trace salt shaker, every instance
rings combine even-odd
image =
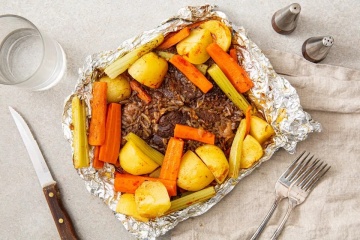
[[[333,37],[329,36],[321,36],[317,37],[312,37],[308,39],[303,43],[302,48],[302,53],[305,59],[312,62],[317,63],[323,60],[327,55],[330,49],[334,42],[334,41]]]
[[[275,12],[271,20],[273,29],[278,33],[286,35],[292,33],[295,29],[296,28],[299,17],[300,11],[301,11],[301,7],[298,3],[294,3],[290,5]]]

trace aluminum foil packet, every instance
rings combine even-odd
[[[116,206],[121,194],[114,191],[114,180],[115,168],[110,164],[105,164],[104,168],[98,171],[91,167],[77,170],[79,175],[84,181],[89,192],[104,201],[114,213],[116,218],[121,221],[125,228],[138,239],[154,239],[172,229],[180,222],[192,217],[200,215],[206,212],[217,203],[236,186],[239,181],[250,173],[263,162],[268,160],[279,148],[283,148],[290,153],[294,153],[297,143],[306,139],[310,132],[321,132],[321,125],[311,118],[309,114],[303,110],[296,91],[287,80],[276,73],[269,61],[256,44],[248,37],[245,29],[234,25],[223,12],[217,11],[215,5],[205,5],[201,6],[190,6],[180,9],[177,15],[167,20],[153,30],[146,31],[139,35],[123,42],[116,50],[97,53],[86,58],[85,64],[79,71],[79,77],[74,92],[65,100],[62,122],[65,138],[72,144],[73,137],[71,127],[72,118],[71,113],[71,98],[76,95],[85,100],[87,107],[87,117],[90,118],[91,112],[90,103],[92,87],[92,83],[103,70],[107,66],[119,57],[125,54],[136,47],[147,42],[160,33],[166,34],[180,29],[195,22],[213,19],[221,21],[232,29],[233,37],[232,43],[240,55],[239,60],[253,81],[255,86],[250,90],[249,97],[273,127],[276,133],[271,144],[266,147],[264,156],[251,169],[241,170],[237,180],[229,179],[222,184],[215,187],[217,194],[206,202],[193,205],[181,210],[145,223],[137,221],[132,218],[116,212]],[[89,149],[90,158],[93,158],[93,149]]]

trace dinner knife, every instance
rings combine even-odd
[[[38,145],[31,132],[28,126],[24,120],[19,113],[9,106],[10,111],[13,118],[16,124],[29,155],[34,167],[48,204],[50,209],[58,231],[61,239],[68,240],[78,239],[78,238],[75,232],[70,218],[62,204],[60,196],[56,183],[53,178],[51,174],[40,150]]]

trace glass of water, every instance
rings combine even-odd
[[[0,84],[11,85],[31,90],[37,91],[49,89],[59,82],[65,74],[66,68],[66,57],[64,52],[59,43],[50,38],[44,33],[39,31],[37,27],[28,20],[20,16],[14,15],[0,15]]]

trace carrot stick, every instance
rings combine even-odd
[[[214,134],[203,129],[200,129],[187,126],[186,125],[176,124],[175,126],[174,133],[174,137],[185,139],[195,140],[201,142],[210,144],[214,144],[215,142],[215,136]]]
[[[190,35],[190,28],[186,27],[184,27],[184,28],[177,32],[173,34],[169,34],[162,44],[157,47],[157,49],[165,49],[169,48],[173,46]]]
[[[172,137],[171,137],[168,143],[163,163],[161,169],[159,178],[163,179],[172,180],[176,181],[178,176],[180,165],[180,164],[183,152],[184,142],[183,140]]]
[[[106,122],[106,132],[105,136],[106,136],[104,144],[100,146],[99,159],[101,161],[116,164],[119,154],[120,150],[121,130],[121,105],[117,103],[109,103],[108,110]]]
[[[115,191],[129,193],[135,193],[135,190],[145,181],[158,181],[164,184],[169,194],[169,196],[176,196],[177,194],[176,180],[168,180],[164,179],[147,177],[143,176],[137,176],[129,174],[123,174],[117,173],[115,176],[114,187]]]
[[[249,134],[250,130],[251,118],[251,113],[252,107],[249,105],[246,111],[245,118],[246,116],[246,129],[245,136]]]
[[[107,99],[107,82],[93,82],[93,96],[91,106],[92,108],[90,125],[89,130],[89,137],[88,135],[89,144],[94,146],[98,146],[103,144],[105,140],[105,125],[106,121]]]
[[[213,85],[196,67],[192,64],[179,55],[175,55],[168,61],[171,63],[180,71],[196,86],[204,93],[207,93],[213,86]]]
[[[137,92],[137,96],[147,104],[149,104],[150,103],[152,99],[150,95],[145,91],[137,81],[131,79],[130,84],[131,89]]]
[[[206,49],[210,56],[224,73],[233,85],[240,93],[244,93],[253,87],[254,85],[250,78],[248,76],[245,70],[228,54],[224,51],[215,43],[211,43]]]
[[[229,54],[236,62],[237,64],[238,62],[237,53],[235,48],[231,48],[233,49],[230,49]]]
[[[99,158],[100,146],[95,146],[94,149],[94,156],[92,166],[93,164],[93,168],[98,169],[102,169],[104,165],[104,162],[99,160]]]

